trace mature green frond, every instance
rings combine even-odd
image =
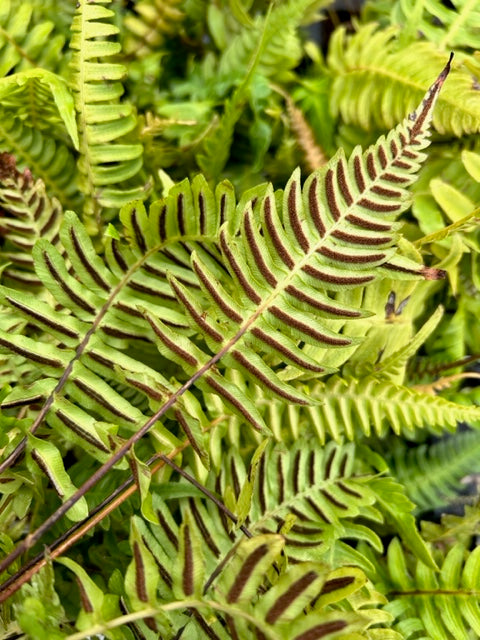
[[[100,207],[119,208],[128,201],[146,196],[146,186],[139,183],[139,173],[142,167],[143,145],[129,143],[127,136],[136,127],[136,118],[132,105],[126,102],[120,104],[119,99],[123,92],[121,81],[127,70],[121,63],[102,62],[120,53],[120,45],[108,37],[118,35],[118,28],[109,22],[115,14],[104,6],[112,1],[97,0],[93,1],[80,0],[72,25],[72,37],[69,45],[73,49],[71,86],[74,96],[80,140],[80,150],[79,169],[82,176],[81,189],[87,199],[85,214],[94,218],[92,231],[100,228]]]
[[[63,213],[61,205],[55,198],[50,199],[45,192],[45,186],[41,180],[34,181],[30,172],[26,170],[22,173],[16,169],[14,157],[4,152],[0,157],[0,234],[6,241],[0,253],[2,261],[11,263],[2,273],[9,283],[21,288],[27,286],[41,286],[41,282],[34,273],[31,251],[36,241],[42,237],[58,246],[59,240],[59,230]]]
[[[480,594],[478,588],[480,576],[480,547],[476,547],[473,551],[469,551],[460,543],[451,548],[445,556],[439,574],[420,562],[412,561],[406,557],[398,540],[394,539],[388,548],[388,589],[395,598],[385,608],[397,618],[394,627],[408,640],[421,636],[429,640],[445,640],[446,638],[465,639],[480,635]]]
[[[2,0],[0,11],[0,79],[14,72],[41,65],[54,71],[57,66],[65,40],[63,36],[54,32],[54,23],[48,20],[37,21],[32,19],[34,11],[34,3],[24,2],[20,3],[10,0]]]
[[[335,113],[340,113],[345,122],[355,124],[365,129],[390,128],[400,119],[405,112],[412,109],[428,86],[433,72],[443,64],[444,55],[432,42],[415,42],[403,48],[396,47],[396,38],[399,32],[397,26],[379,30],[376,24],[360,25],[354,35],[348,37],[344,28],[335,30],[329,46],[328,65],[332,73],[331,106]],[[465,134],[478,132],[480,128],[480,104],[477,91],[472,84],[472,76],[467,65],[459,65],[455,67],[447,87],[440,97],[433,118],[433,125],[440,133],[453,134],[459,137]]]
[[[457,494],[461,487],[460,480],[470,474],[480,472],[479,457],[480,435],[477,430],[460,432],[453,437],[445,438],[431,445],[423,444],[415,448],[406,449],[402,447],[394,449],[392,457],[392,471],[404,485],[409,496],[417,505],[419,510],[432,510],[444,505]]]
[[[140,59],[153,52],[157,52],[162,46],[166,37],[170,36],[176,32],[184,17],[180,0],[137,0],[133,5],[131,13],[126,15],[123,22],[124,26],[128,33],[125,38],[124,50],[126,55],[132,55]]]
[[[64,144],[51,137],[48,132],[43,133],[40,129],[32,127],[10,113],[0,120],[0,138],[2,150],[13,155],[18,165],[29,170],[37,179],[41,179],[44,184],[49,195],[58,198],[64,207],[75,207],[79,204],[80,198],[77,183],[77,172],[73,155],[71,149]]]

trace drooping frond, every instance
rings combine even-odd
[[[404,485],[409,496],[422,511],[435,509],[444,505],[460,491],[462,478],[480,471],[479,459],[480,435],[477,430],[460,432],[453,437],[446,438],[428,446],[424,444],[406,450],[402,447],[394,449],[392,459],[392,471]]]
[[[332,73],[331,106],[335,113],[339,113],[346,123],[353,123],[365,129],[390,128],[408,111],[414,107],[430,83],[431,68],[424,61],[435,61],[439,68],[443,63],[444,55],[432,42],[415,42],[401,49],[395,46],[398,28],[394,27],[378,30],[377,25],[373,23],[360,26],[354,35],[348,37],[344,28],[336,29],[329,44],[328,65]],[[465,134],[478,132],[480,128],[480,109],[477,90],[472,82],[472,75],[466,66],[458,66],[454,70],[446,90],[442,93],[433,117],[433,126],[441,133],[452,133],[459,137]]]
[[[121,81],[127,70],[122,64],[103,61],[120,53],[120,45],[110,38],[118,34],[118,28],[110,22],[115,13],[104,6],[112,1],[97,0],[93,1],[80,0],[72,25],[72,37],[69,45],[73,49],[71,86],[74,96],[80,141],[79,169],[82,177],[81,188],[87,199],[85,214],[94,217],[92,231],[100,227],[100,207],[120,208],[126,202],[146,196],[145,184],[139,184],[139,173],[142,167],[142,144],[133,144],[128,141],[128,135],[136,127],[136,118],[132,105],[119,100],[123,92]]]

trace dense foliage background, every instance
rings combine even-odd
[[[480,576],[478,480],[480,447],[478,374],[480,297],[478,206],[480,198],[480,10],[473,0],[405,0],[332,3],[325,0],[2,0],[0,7],[0,372],[2,412],[0,418],[0,638],[224,639],[469,640],[480,636]]]

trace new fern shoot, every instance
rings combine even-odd
[[[306,36],[329,3],[323,0],[257,2],[79,0],[75,6],[50,0],[37,6],[22,0],[4,0],[0,12],[0,379],[0,638],[46,639],[247,640],[466,640],[480,636],[480,568],[476,535],[480,515],[477,495],[457,515],[448,514],[466,476],[478,473],[475,455],[480,417],[473,367],[480,356],[478,329],[470,322],[478,307],[478,149],[472,134],[480,130],[475,30],[462,26],[476,16],[472,3],[455,1],[439,27],[414,30],[415,19],[427,25],[441,3],[368,2],[351,28],[335,27],[325,56]],[[315,165],[304,180],[298,164]]]

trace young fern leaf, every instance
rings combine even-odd
[[[164,42],[165,38],[173,35],[183,20],[185,14],[180,10],[181,0],[141,0],[134,4],[132,13],[128,14],[124,20],[124,25],[127,31],[124,50],[127,56],[134,56],[141,59],[152,53],[156,55]]]
[[[171,329],[151,314],[145,314],[155,333],[161,353],[176,362],[192,376],[201,369],[211,369],[197,381],[202,390],[219,395],[257,428],[262,426],[258,411],[248,399],[211,365],[221,360],[227,368],[236,368],[258,385],[265,387],[285,401],[306,404],[312,401],[303,392],[281,379],[267,359],[277,357],[300,370],[320,374],[329,371],[297,346],[301,342],[335,348],[352,345],[355,340],[326,328],[323,318],[352,319],[363,316],[359,309],[337,305],[327,292],[362,286],[373,281],[377,274],[401,277],[423,276],[428,279],[442,277],[442,273],[395,255],[395,217],[408,206],[406,187],[411,184],[425,156],[420,151],[428,145],[429,125],[435,100],[449,70],[449,63],[427,94],[419,109],[394,130],[363,154],[358,147],[347,162],[342,150],[324,167],[310,176],[302,189],[299,172],[295,171],[285,188],[281,213],[271,188],[254,205],[248,204],[242,212],[239,230],[225,224],[220,231],[219,242],[230,279],[220,279],[196,252],[192,252],[192,265],[209,306],[199,307],[198,297],[175,277],[170,276],[170,285],[179,304],[183,307],[193,331],[200,332],[214,357],[191,340]]]
[[[73,53],[71,65],[73,71],[71,81],[78,121],[80,148],[79,170],[82,176],[82,191],[88,198],[85,208],[85,214],[93,218],[92,232],[100,228],[100,207],[119,208],[128,201],[146,196],[145,185],[139,185],[138,175],[142,167],[143,145],[127,143],[123,139],[136,127],[136,119],[132,105],[125,103],[120,104],[119,99],[123,92],[121,81],[127,70],[122,64],[99,61],[120,53],[120,44],[106,38],[118,34],[118,28],[109,22],[115,14],[103,5],[110,4],[111,0],[80,0],[72,25],[72,37],[70,43]],[[127,186],[122,191],[120,183]]]

